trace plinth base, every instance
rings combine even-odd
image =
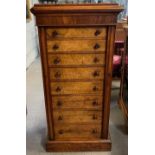
[[[49,152],[72,152],[76,151],[74,152],[80,151],[78,152],[83,151],[110,151],[111,149],[111,141],[109,138],[108,140],[104,140],[88,141],[48,141],[46,145],[46,151]]]

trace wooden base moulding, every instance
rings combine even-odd
[[[75,152],[80,151],[78,152],[83,151],[110,151],[111,149],[111,142],[110,138],[105,140],[89,141],[47,141],[46,146],[46,151],[49,152],[70,152],[77,151]]]

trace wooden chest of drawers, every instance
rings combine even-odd
[[[115,4],[87,4],[75,5],[35,5],[31,10],[36,16],[36,22],[38,27],[39,33],[40,46],[42,65],[44,87],[46,108],[48,127],[48,139],[46,147],[47,151],[72,151],[111,150],[111,143],[108,131],[109,122],[110,100],[111,79],[112,73],[112,61],[115,27],[117,19],[117,15],[122,9],[121,7]]]

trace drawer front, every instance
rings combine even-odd
[[[95,95],[90,96],[86,96],[86,95],[84,96],[54,96],[52,97],[52,101],[53,109],[60,109],[58,110],[65,109],[83,109],[98,110],[102,110],[102,98],[104,97]]]
[[[94,110],[92,111],[88,111],[84,110],[86,111],[77,110],[73,111],[73,110],[57,110],[53,111],[54,120],[55,124],[70,123],[75,123],[73,124],[80,123],[101,123],[101,117],[102,115],[101,111],[96,110],[96,111]]]
[[[106,39],[106,28],[60,28],[52,29],[54,28],[49,28],[46,30],[47,38],[47,39],[51,39],[64,38],[90,38],[88,37],[93,38],[99,38]]]
[[[99,139],[101,135],[101,125],[99,124],[67,124],[69,123],[61,125],[56,124],[55,127],[55,139],[58,140],[88,140]]]
[[[59,53],[59,52],[63,53],[63,52],[67,53],[70,52],[68,53],[75,52],[92,52],[94,53],[99,51],[103,53],[105,52],[106,46],[106,41],[104,40],[78,40],[73,39],[69,40],[59,40],[47,41],[47,49],[48,53]]]
[[[74,94],[99,94],[99,93],[101,94],[103,90],[103,81],[99,81],[97,82],[51,82],[51,94],[53,95],[57,95]]]
[[[79,65],[83,66],[88,65],[104,65],[105,63],[105,54],[60,54],[62,55],[58,54],[52,54],[48,55],[48,62],[49,66],[61,66],[70,65],[72,66]]]
[[[100,80],[104,78],[104,68],[102,67],[92,67],[90,68],[51,68],[50,71],[50,79],[53,80],[73,80],[80,79],[78,80],[86,79],[97,80],[101,79]]]

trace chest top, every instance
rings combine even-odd
[[[47,4],[47,5],[36,4],[31,10],[32,13],[36,15],[36,22],[37,26],[78,26],[93,25],[97,26],[110,25],[115,25],[117,21],[117,14],[121,12],[123,9],[122,7],[117,4],[105,3],[101,4],[67,4],[61,5],[63,4],[51,5]]]

